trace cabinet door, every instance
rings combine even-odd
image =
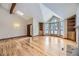
[[[68,31],[68,39],[75,41],[76,40],[75,36],[75,32],[74,31],[70,31],[69,33]]]

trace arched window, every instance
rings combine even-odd
[[[44,33],[50,35],[55,35],[60,36],[58,35],[63,35],[63,32],[64,22],[59,20],[62,20],[54,16],[46,23],[45,23],[44,27],[45,31]]]

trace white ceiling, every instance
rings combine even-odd
[[[19,15],[17,15],[27,20],[33,17],[34,18],[38,20],[39,22],[39,18],[42,22],[42,17],[41,13],[40,6],[39,4],[31,3],[17,3],[16,6],[15,11],[14,11],[16,15],[16,11],[19,11],[25,14],[23,16]],[[11,3],[1,3],[0,6],[6,10],[8,10],[9,14],[10,13]]]
[[[24,13],[24,16],[25,18],[32,17],[39,21],[39,19],[42,20],[41,10],[40,9],[40,5],[39,4],[31,3],[20,3],[16,5],[16,10],[18,10]]]
[[[65,19],[75,14],[76,14],[76,10],[77,4],[73,3],[45,3],[44,5],[48,7],[50,9],[61,17]]]
[[[70,4],[66,3],[43,3],[43,6],[44,4],[46,8],[49,9],[51,9],[49,10],[56,14],[53,15],[57,14],[55,15],[57,15],[63,18],[64,19],[65,19],[75,14],[76,14],[76,10],[77,4],[73,3],[68,3]],[[40,4],[35,3],[37,4],[33,3],[17,3],[16,6],[16,12],[18,10],[24,13],[24,15],[22,17],[26,19],[30,18],[31,17],[32,17],[39,21],[43,21],[43,15],[41,15],[45,13],[44,12],[42,12],[40,6],[41,8]],[[10,10],[11,4],[12,3],[4,3],[0,4],[0,5],[6,9],[6,10]],[[46,9],[42,8],[43,11],[45,11],[45,10]],[[48,12],[47,10],[47,12],[45,14]]]
[[[10,10],[11,6],[11,3],[1,3],[0,6],[6,9],[6,10]]]

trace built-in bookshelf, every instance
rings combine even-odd
[[[43,26],[44,24],[40,22],[39,25],[39,35],[43,35],[44,34],[43,30]]]
[[[73,16],[67,19],[67,35],[68,39],[75,41],[76,39],[76,33],[75,26],[76,22],[75,24],[76,20],[76,15]]]

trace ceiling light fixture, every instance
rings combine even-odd
[[[17,14],[23,16],[25,14],[23,13],[22,12],[18,10],[19,11],[14,12]]]

